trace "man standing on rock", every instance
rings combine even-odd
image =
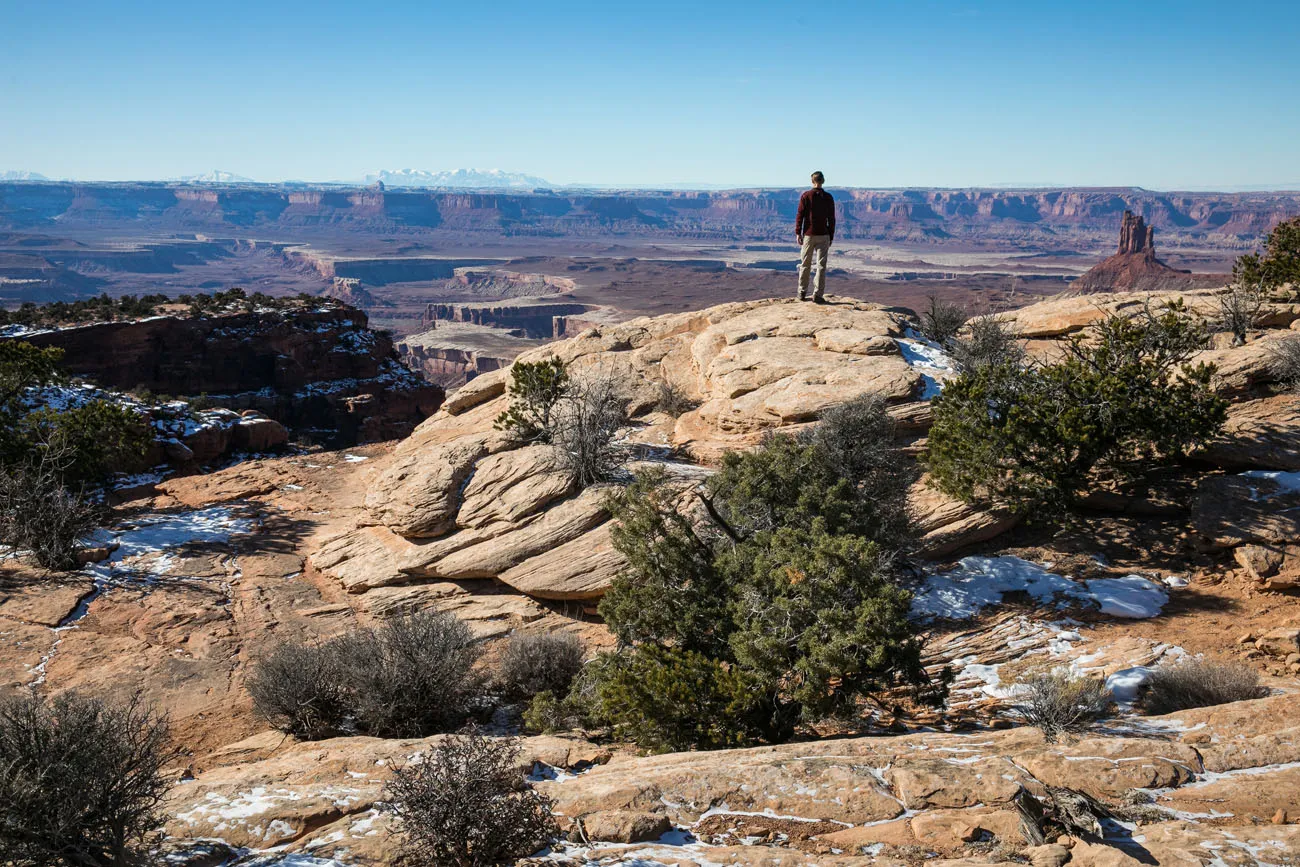
[[[833,196],[823,189],[824,177],[822,171],[814,171],[811,176],[812,188],[802,194],[799,204],[796,222],[796,240],[802,245],[800,262],[798,270],[798,300],[806,301],[811,269],[815,255],[817,266],[817,275],[813,299],[814,303],[825,303],[824,298],[828,255],[835,231],[835,208]]]

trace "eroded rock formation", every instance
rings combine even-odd
[[[38,346],[62,347],[64,371],[114,390],[142,390],[189,398],[205,396],[211,403],[236,410],[256,410],[298,432],[314,431],[317,438],[338,445],[402,437],[437,408],[443,397],[442,387],[425,381],[402,365],[387,334],[368,330],[366,313],[333,301],[319,301],[298,308],[201,316],[161,316],[138,321],[112,322],[24,334],[18,338]]]
[[[1071,284],[1070,291],[1077,294],[1130,291],[1169,291],[1223,283],[1223,278],[1209,275],[1195,276],[1190,272],[1172,268],[1156,258],[1153,226],[1147,225],[1143,217],[1125,209],[1122,216],[1117,253],[1095,266]]]

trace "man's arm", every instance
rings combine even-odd
[[[806,193],[801,196],[799,203],[796,220],[796,238],[798,243],[802,244],[803,238],[803,230],[805,218],[808,214],[808,197]]]
[[[830,212],[828,220],[828,231],[830,243],[833,243],[836,227],[836,221],[834,199],[828,194],[827,194],[830,201]]]

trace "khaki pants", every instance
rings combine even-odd
[[[825,290],[827,263],[831,239],[829,235],[805,235],[798,270],[798,299],[806,300],[814,258],[816,259],[817,273],[813,299],[822,300]]]

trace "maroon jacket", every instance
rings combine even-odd
[[[800,199],[796,221],[796,234],[804,236],[811,235],[829,235],[833,241],[836,223],[834,200],[830,193],[820,188],[814,188],[804,192]]]

